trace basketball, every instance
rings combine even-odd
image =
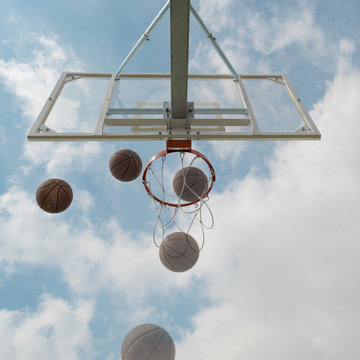
[[[181,232],[176,232],[169,235],[165,238],[160,246],[159,253],[160,259],[163,265],[168,269],[174,272],[183,272],[188,270],[194,266],[197,261],[199,257],[199,248],[197,243],[193,237],[188,234]]]
[[[73,197],[73,193],[71,188],[69,184],[65,181],[61,179],[52,178],[45,181],[41,183],[37,189],[36,194],[36,200],[41,209],[49,213],[59,213],[67,209],[70,205],[72,201]]]
[[[175,360],[175,346],[173,341],[167,331],[157,325],[149,324],[142,324],[131,330],[126,336],[123,341],[121,349],[121,360]]]
[[[178,197],[182,200],[190,202],[195,201],[201,199],[208,188],[208,181],[207,177],[203,171],[196,167],[190,166],[183,168],[176,173],[173,179],[173,187],[174,191]]]
[[[142,163],[141,159],[137,153],[131,150],[127,149],[122,149],[113,154],[111,158],[109,163],[109,167],[110,171],[115,178],[119,180],[124,182],[128,182],[136,179],[140,175],[142,168]]]

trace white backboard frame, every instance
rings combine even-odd
[[[317,128],[294,89],[286,75],[279,74],[261,75],[238,75],[240,80],[236,84],[240,87],[239,91],[244,108],[197,108],[195,103],[193,109],[188,111],[194,112],[183,119],[171,118],[171,110],[165,114],[163,106],[156,108],[135,107],[131,108],[110,108],[116,85],[116,73],[93,73],[63,72],[27,136],[29,141],[121,141],[182,139],[201,140],[319,140],[321,136]],[[108,89],[98,118],[93,133],[76,133],[56,132],[45,124],[66,83],[77,80],[81,78],[101,78],[109,79]],[[260,129],[242,80],[249,80],[251,79],[275,81],[285,87],[293,103],[301,117],[303,124],[300,128],[292,132],[264,132]],[[117,75],[119,79],[125,78],[132,79],[169,79],[171,74],[156,74],[122,73]],[[233,79],[233,75],[211,74],[189,74],[188,79]],[[232,128],[240,126],[250,127],[250,131],[244,132],[233,131]],[[106,133],[107,126],[119,128],[119,132]],[[195,118],[196,113],[204,115],[209,114],[209,118]],[[121,131],[121,127],[134,127],[129,131]],[[133,115],[133,118],[126,118],[119,116],[124,114]],[[160,104],[167,99],[158,99]],[[238,118],[233,118],[234,114],[239,114]],[[152,117],[145,117],[151,113]],[[159,113],[159,117],[153,116]]]

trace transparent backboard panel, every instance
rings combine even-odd
[[[243,108],[244,106],[239,95],[238,85],[231,79],[194,79],[190,78],[188,82],[188,101],[193,101],[195,108],[203,108],[207,107],[222,108]],[[227,114],[226,117],[238,117],[238,114]],[[210,115],[200,115],[195,113],[195,117],[207,117]]]
[[[290,97],[285,86],[272,80],[264,79],[245,79],[243,82],[252,107],[259,127],[262,132],[281,132],[296,131],[304,124],[300,114]]]
[[[163,107],[163,102],[171,102],[170,78],[164,79],[150,79],[126,78],[118,80],[115,89],[110,108],[128,108],[137,107],[146,108]],[[195,108],[215,107],[220,108],[237,108],[243,106],[236,83],[230,79],[194,79],[190,78],[188,82],[188,102],[194,102]],[[195,114],[195,117],[203,117],[208,115],[199,114]]]
[[[114,94],[110,106],[112,108],[155,108],[163,108],[163,101],[170,101],[170,79],[128,78],[121,78],[116,83]]]
[[[83,77],[75,80],[66,81],[64,86],[55,104],[46,121],[46,125],[56,132],[92,132],[96,126],[103,104],[109,82],[109,78],[97,78]]]
[[[118,112],[115,114],[110,113],[106,118],[113,119],[119,118],[128,119],[143,119],[141,118],[154,119],[163,118],[163,103],[171,101],[171,82],[170,77],[157,79],[149,78],[121,78],[116,83],[115,89],[109,109]],[[245,118],[247,115],[233,114],[212,114],[200,113],[199,110],[224,108],[229,109],[240,108],[244,108],[240,95],[238,85],[231,79],[213,79],[189,78],[188,83],[188,102],[193,102],[195,110],[194,116],[195,120],[200,119]],[[130,109],[128,108],[145,109],[157,109],[158,111],[153,114],[148,113],[144,114],[121,114],[119,109]],[[148,128],[152,129],[154,125],[147,126],[143,124],[141,128],[121,127],[121,131],[140,131]],[[194,121],[196,128],[200,130],[204,128],[211,129],[217,129],[221,124],[208,125],[204,126],[198,124]],[[116,126],[106,126],[105,132],[113,133],[117,131]],[[235,131],[250,131],[250,127],[236,127]],[[225,127],[222,127],[221,131],[225,131]],[[164,125],[163,128],[158,130],[164,130]]]
[[[204,79],[190,78],[188,82],[188,100],[194,102],[195,112],[195,119],[217,119],[217,124],[212,126],[201,126],[197,124],[195,126],[201,131],[202,128],[233,132],[250,132],[251,130],[250,126],[222,126],[221,119],[233,119],[246,118],[246,115],[236,113],[218,114],[199,114],[196,110],[213,109],[243,109],[244,105],[241,98],[238,85],[233,79]]]
[[[107,119],[136,119],[150,119],[162,119],[163,117],[163,101],[170,101],[170,79],[168,78],[126,78],[127,77],[116,80],[113,94],[109,108],[110,113],[106,114]],[[108,125],[104,127],[104,133],[130,132],[140,131],[140,129],[134,128],[138,125],[129,121],[128,126],[122,125],[121,127]],[[140,114],[136,113],[119,113],[118,110],[131,109],[144,110],[149,109],[158,110],[153,113]],[[142,123],[141,128],[142,129],[150,130],[154,128],[153,122],[147,126]],[[117,112],[113,115],[111,111]]]
[[[63,73],[40,113],[28,135],[29,140],[47,141],[51,139],[75,141],[80,140],[151,140],[183,137],[197,139],[259,139],[263,140],[286,139],[320,138],[320,134],[286,77],[281,75],[242,75],[242,82],[235,82],[230,75],[189,75],[187,102],[191,109],[185,119],[172,119],[171,114],[171,80],[169,74],[124,74],[115,82],[109,73]],[[164,108],[165,103],[169,111]]]

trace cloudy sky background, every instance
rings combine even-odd
[[[62,71],[114,72],[165,1],[24,1],[0,0],[0,162],[0,359],[119,359],[122,339],[131,328],[143,322],[159,324],[169,331],[175,342],[178,359],[279,360],[360,359],[358,336],[360,332],[360,232],[359,227],[360,205],[360,143],[358,137],[360,130],[360,42],[360,7],[357,1],[271,1],[200,0],[192,3],[240,73],[287,73],[322,134],[321,142],[243,143],[198,143],[194,144],[212,160],[218,179],[209,203],[215,217],[215,228],[206,232],[205,246],[195,267],[185,274],[173,274],[163,267],[151,239],[155,213],[139,179],[129,184],[118,183],[108,171],[108,159],[118,148],[132,148],[140,154],[144,162],[164,147],[165,143],[27,143],[25,136]],[[164,19],[126,70],[133,72],[169,72],[168,19]],[[48,177],[62,177],[72,185],[75,200],[67,212],[57,215],[46,214],[38,208],[34,196],[38,184]],[[226,69],[198,28],[192,24],[190,60],[191,72],[224,73]]]

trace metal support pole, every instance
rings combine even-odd
[[[149,26],[144,33],[140,38],[128,55],[124,60],[116,72],[115,79],[116,80],[120,79],[119,78],[120,74],[130,60],[141,46],[145,40],[148,40],[150,34],[153,29],[166,12],[168,9],[170,5],[170,0],[167,1],[167,2],[153,21]]]
[[[187,115],[187,102],[188,80],[188,61],[189,39],[190,6],[190,0],[170,0],[170,11],[171,59],[171,109],[173,118],[185,119]]]

